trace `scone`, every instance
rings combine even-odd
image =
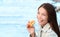
[[[28,28],[33,27],[33,26],[35,22],[34,20],[30,20],[29,23]]]

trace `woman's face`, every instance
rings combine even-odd
[[[47,21],[48,23],[48,15],[46,10],[42,7],[40,8],[39,9],[37,15],[37,20],[38,18],[39,25],[43,26],[46,25]]]

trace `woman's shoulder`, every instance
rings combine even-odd
[[[54,37],[58,37],[56,33],[50,28],[51,29],[47,30],[48,37],[49,36]]]

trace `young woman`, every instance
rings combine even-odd
[[[42,29],[39,31],[38,32],[36,36],[35,29],[34,27],[27,28],[29,33],[30,33],[30,37],[60,37],[59,30],[57,22],[57,19],[55,9],[56,8],[52,7],[54,6],[48,3],[45,3],[43,4],[38,8],[37,17],[39,25],[41,25]],[[27,25],[28,27],[29,22]]]

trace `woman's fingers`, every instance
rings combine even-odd
[[[27,25],[27,29],[30,34],[34,33],[34,27],[32,26],[30,26],[30,21],[28,21]]]
[[[34,33],[34,29],[35,31],[34,27],[30,27],[32,28],[27,28],[30,34]]]

